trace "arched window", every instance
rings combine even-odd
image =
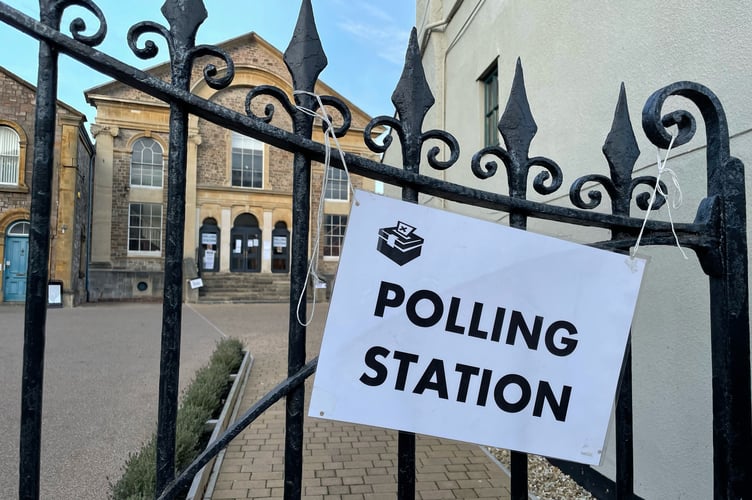
[[[163,169],[163,150],[159,143],[153,139],[149,138],[140,138],[134,144],[132,150],[130,178],[130,183],[132,186],[155,187],[162,187]]]
[[[4,126],[0,126],[0,184],[11,185],[19,185],[20,159],[20,139],[18,133],[10,127]]]
[[[26,221],[21,221],[15,223],[8,228],[7,233],[8,236],[29,236],[30,223]]]

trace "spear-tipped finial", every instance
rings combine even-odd
[[[319,75],[327,65],[328,61],[322,47],[317,30],[310,0],[303,0],[294,32],[289,45],[284,54],[284,60],[292,77],[294,89],[312,92]]]
[[[640,152],[629,115],[624,82],[622,83],[610,131],[603,146],[602,150],[609,164],[612,179],[617,186],[628,183],[631,178],[635,163],[639,157]]]
[[[518,57],[512,86],[506,107],[499,121],[498,128],[504,140],[507,150],[521,159],[527,159],[530,145],[537,131],[537,126],[532,115],[526,93],[521,61]]]
[[[435,101],[427,82],[422,64],[417,38],[417,31],[414,27],[411,32],[402,75],[392,95],[392,101],[397,111],[405,133],[421,133],[422,124],[426,114],[433,105]]]
[[[166,0],[161,9],[170,26],[170,32],[172,33],[173,43],[182,48],[192,48],[195,44],[195,38],[199,27],[208,16],[207,11],[202,0]]]

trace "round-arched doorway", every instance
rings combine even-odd
[[[230,236],[230,272],[260,272],[261,268],[261,231],[259,227],[258,219],[253,215],[249,213],[245,213],[238,216],[235,220]]]
[[[28,262],[29,234],[30,225],[28,221],[19,221],[10,225],[7,230],[5,236],[5,244],[3,274],[3,301],[8,302],[21,302],[25,301]]]

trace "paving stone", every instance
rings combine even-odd
[[[305,422],[302,500],[392,500],[396,497],[397,431],[310,418],[306,417]],[[478,446],[431,437],[416,436],[416,498],[428,500],[436,499],[509,498],[509,478]],[[285,403],[281,400],[270,408],[229,445],[212,499],[246,498],[261,499],[283,497]],[[210,305],[198,304],[196,308],[226,334],[243,339],[254,357],[253,367],[243,396],[241,413],[286,377],[287,306],[278,304]],[[326,307],[318,303],[313,324],[307,328],[307,350],[309,358],[318,352]],[[306,384],[309,396],[312,384],[310,379]]]

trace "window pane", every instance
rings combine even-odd
[[[161,243],[162,205],[158,204],[144,203],[131,203],[130,208],[128,239],[128,247],[129,251],[151,251],[156,252],[161,250]]]
[[[132,150],[130,184],[138,186],[158,187],[162,187],[163,165],[163,152],[161,146],[154,139],[146,138],[141,138],[135,142]]]
[[[326,171],[326,188],[325,195],[326,199],[337,200],[348,200],[348,189],[347,174],[342,170],[330,167]]]
[[[29,230],[30,226],[29,222],[22,221],[13,224],[8,230],[8,235],[16,235],[29,236]]]
[[[6,184],[17,185],[19,181],[18,176],[19,173],[20,141],[18,134],[12,128],[5,126],[0,126],[0,184]]]
[[[232,186],[259,188],[263,188],[263,144],[259,141],[233,132],[232,141],[231,178]]]
[[[343,215],[325,215],[324,222],[324,257],[339,257],[341,252],[347,221],[347,216]]]
[[[498,119],[498,110],[499,106],[498,99],[498,69],[494,68],[488,75],[483,78],[484,96],[484,142],[485,146],[494,146],[499,144]]]

